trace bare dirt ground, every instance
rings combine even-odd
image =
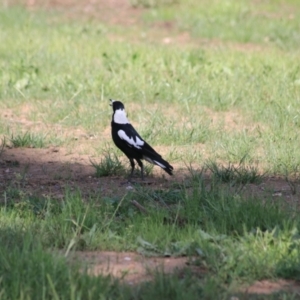
[[[96,178],[94,169],[91,164],[89,155],[78,154],[62,148],[52,147],[45,149],[23,149],[6,147],[0,155],[0,191],[3,196],[9,186],[14,186],[22,189],[25,193],[44,196],[49,196],[59,199],[64,195],[65,188],[75,189],[79,188],[83,196],[98,192],[102,195],[112,195],[117,192],[125,194],[127,185],[121,185],[125,178]],[[115,252],[77,252],[74,259],[85,261],[91,275],[108,274],[124,279],[128,284],[137,284],[144,281],[151,280],[151,271],[161,270],[167,273],[175,273],[181,276],[180,270],[192,268],[188,263],[189,259],[185,257],[175,258],[146,258],[135,253]],[[56,9],[64,11],[67,17],[75,18],[79,15],[85,17],[92,17],[111,24],[118,24],[124,26],[130,26],[142,22],[141,18],[144,8],[133,8],[128,0],[47,0],[43,1],[37,0],[5,1],[6,4],[21,3],[32,10],[42,7],[48,9]],[[299,204],[299,197],[288,182],[281,178],[270,177],[265,179],[261,185],[249,185],[245,187],[245,192],[249,195],[257,195],[263,199],[271,196],[276,201],[280,198],[284,199],[296,209]],[[220,46],[220,41],[193,40],[188,32],[178,32],[174,27],[174,23],[170,21],[152,24],[153,38],[165,44],[176,44],[180,45],[192,43],[203,46],[209,45]],[[252,294],[269,294],[280,291],[290,291],[300,294],[299,284],[293,281],[280,280],[275,282],[265,280],[243,288],[242,292]],[[151,180],[151,188],[167,188],[175,181],[184,181],[186,172],[176,173],[172,179],[164,179],[158,171]],[[235,44],[232,46],[241,51],[261,51],[261,46],[249,44]],[[206,270],[194,269],[198,276],[204,275]],[[297,191],[300,185],[295,185]],[[112,39],[118,38],[112,35]]]
[[[192,260],[185,257],[179,257],[173,258],[169,257],[165,258],[161,257],[145,257],[132,252],[104,252],[106,251],[98,252],[91,252],[85,251],[83,252],[77,252],[75,257],[72,258],[76,260],[79,259],[82,261],[87,263],[88,269],[90,274],[96,276],[101,274],[108,275],[112,275],[117,278],[121,279],[125,282],[134,285],[138,284],[142,282],[151,280],[152,276],[155,272],[163,272],[166,274],[175,273],[181,276],[181,271],[188,268],[199,276],[205,275],[207,271],[202,268],[194,266],[190,267],[193,263]]]

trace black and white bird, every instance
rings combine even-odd
[[[129,181],[133,174],[135,166],[134,160],[136,160],[141,169],[141,178],[144,179],[142,158],[147,161],[162,168],[166,172],[170,175],[172,175],[173,167],[166,161],[145,141],[141,137],[138,133],[130,123],[127,118],[125,108],[122,102],[110,99],[113,112],[111,124],[111,128],[112,138],[115,144],[128,158],[130,162],[131,166],[131,172],[129,177]]]

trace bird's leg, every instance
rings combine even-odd
[[[134,170],[135,166],[134,160],[131,158],[129,158],[131,166],[131,172],[129,176],[128,181],[130,182],[133,175]]]
[[[141,160],[140,159],[136,159],[136,160],[138,164],[141,169],[141,179],[144,180],[144,176],[143,171],[144,167],[143,169],[143,164]]]

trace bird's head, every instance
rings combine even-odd
[[[114,113],[117,110],[125,110],[125,108],[122,102],[117,100],[110,99],[110,106],[112,106]]]
[[[128,124],[129,122],[127,118],[127,117],[126,113],[125,108],[122,102],[116,100],[110,99],[111,103],[110,102],[110,106],[112,106],[114,112],[112,118],[115,123],[120,124]]]

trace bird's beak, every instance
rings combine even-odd
[[[110,99],[110,101],[111,103],[109,104],[111,107],[114,101],[113,99]]]

